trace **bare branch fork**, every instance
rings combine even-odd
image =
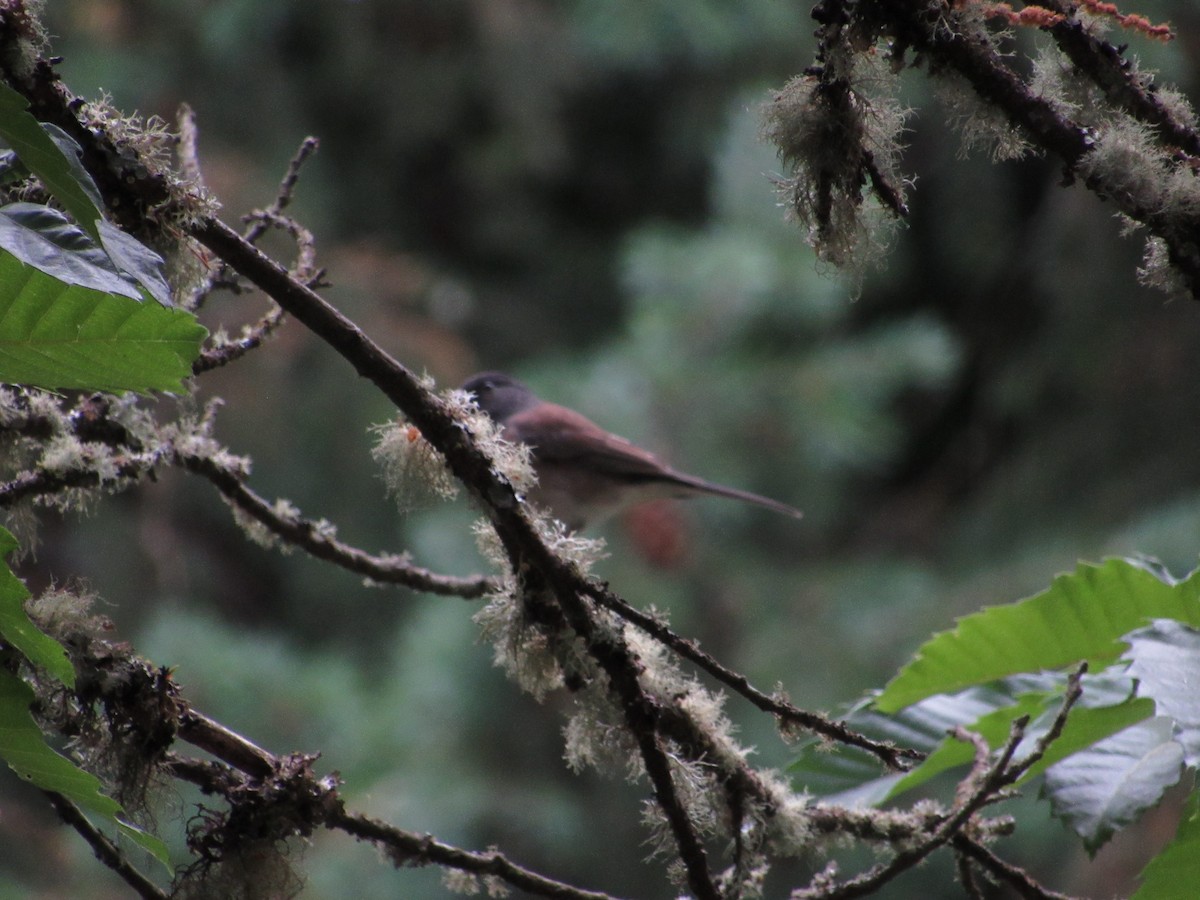
[[[280,508],[260,496],[246,485],[246,473],[238,467],[207,456],[182,451],[171,442],[145,449],[121,424],[109,416],[109,403],[102,394],[83,398],[68,419],[68,426],[80,440],[102,443],[114,451],[117,479],[131,483],[153,472],[158,465],[174,465],[207,479],[235,509],[254,519],[279,538],[301,548],[317,558],[330,562],[382,584],[395,584],[426,593],[475,599],[493,589],[495,580],[484,576],[458,577],[434,573],[395,555],[373,555],[334,538],[329,527]],[[7,483],[0,483],[0,508],[11,507],[30,498],[56,493],[65,489],[106,485],[96,471],[89,469],[61,472],[33,469],[20,473]],[[0,434],[6,432],[28,436],[50,436],[58,424],[30,410],[23,416],[12,415],[0,427]]]
[[[1049,729],[1038,740],[1029,754],[1014,764],[1013,758],[1025,735],[1029,720],[1028,715],[1013,721],[1006,741],[995,755],[982,737],[959,726],[951,732],[955,738],[975,746],[975,761],[972,769],[958,786],[957,799],[951,811],[922,841],[897,853],[891,860],[840,884],[822,884],[792,895],[795,900],[838,900],[870,894],[902,872],[916,865],[941,846],[951,842],[959,853],[977,862],[992,875],[1012,885],[1026,896],[1063,897],[1041,887],[1024,872],[995,858],[979,843],[977,829],[970,827],[975,813],[998,798],[1043,758],[1050,745],[1060,736],[1070,712],[1082,695],[1081,677],[1088,671],[1084,662],[1071,674],[1058,711]]]

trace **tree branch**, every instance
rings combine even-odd
[[[695,640],[684,638],[654,617],[632,606],[602,585],[589,585],[589,594],[594,600],[636,626],[746,699],[759,709],[777,717],[782,724],[802,727],[835,741],[862,749],[875,756],[892,771],[904,771],[911,768],[911,763],[925,758],[921,752],[886,742],[875,741],[839,722],[799,708],[775,696],[768,695],[757,688],[743,675],[728,668],[700,648]]]
[[[970,858],[982,867],[993,877],[1009,885],[1022,897],[1028,900],[1075,900],[1071,896],[1044,887],[1031,878],[1024,870],[1003,860],[972,837],[964,833],[958,833],[952,840],[952,844],[956,851]]]
[[[573,562],[558,556],[540,536],[508,482],[493,470],[492,462],[449,407],[316,292],[219,220],[204,216],[189,233],[328,344],[390,399],[436,448],[486,512],[499,535],[513,572],[520,578],[524,605],[546,630],[569,628],[605,676],[597,689],[609,691],[637,745],[658,804],[666,816],[693,895],[715,899],[718,894],[701,839],[673,777],[671,755],[677,747],[692,763],[701,763],[739,793],[730,796],[730,806],[741,810],[743,796],[752,798],[770,811],[774,797],[740,756],[731,760],[676,696],[654,694],[641,680],[645,664],[589,601],[596,589]],[[120,168],[109,168],[114,154],[105,153],[106,135],[81,129],[66,107],[64,90],[54,79],[52,69],[44,61],[34,65],[32,78],[16,80],[29,92],[38,114],[49,120],[72,119],[68,131],[85,145],[85,162],[105,171],[98,181],[111,206],[136,221],[138,212],[173,200],[166,186],[153,178],[123,179]],[[901,851],[892,862],[820,896],[855,896],[913,865],[958,833],[994,794],[1019,739],[1016,728],[1005,751],[992,767],[977,766],[966,783],[970,789],[944,820],[913,849]],[[216,741],[222,752],[261,773],[275,759],[259,749],[232,739],[232,748]],[[180,713],[180,729],[195,729],[203,740],[231,740],[202,719]],[[748,689],[734,675],[694,650],[689,657],[715,676]],[[255,505],[236,480],[226,486],[251,506]],[[1045,127],[1058,126],[1067,139],[1083,138],[1055,120]],[[768,703],[774,715],[794,715],[776,701]],[[750,692],[756,703],[772,700],[757,692]],[[1007,70],[1000,68],[998,85],[1004,89]],[[884,759],[888,751],[864,747]],[[337,818],[337,809],[322,813]],[[356,827],[371,830],[361,819]]]
[[[102,642],[71,641],[74,660],[83,670],[98,669],[85,680],[105,690],[123,693],[120,699],[138,706],[147,704],[173,711],[177,737],[217,757],[221,763],[185,758],[165,751],[161,760],[170,774],[197,785],[206,793],[220,795],[235,809],[270,810],[277,819],[271,833],[282,836],[294,829],[306,834],[316,827],[339,830],[382,846],[396,866],[433,864],[498,880],[537,896],[567,900],[614,900],[609,895],[577,888],[544,876],[514,863],[499,851],[472,852],[344,810],[334,776],[319,777],[310,769],[314,757],[297,754],[278,757],[192,707],[171,680],[160,678],[154,667],[123,649]],[[68,800],[47,792],[63,819],[80,831],[104,861],[137,889],[136,871],[124,872],[119,866],[130,869],[116,848],[94,828]],[[150,892],[139,891],[143,897],[165,900],[165,895],[147,882]],[[104,695],[105,707],[119,699]],[[101,673],[120,677],[98,678]]]
[[[369,841],[383,849],[396,867],[434,864],[477,875],[498,878],[512,886],[536,896],[566,900],[616,900],[612,895],[581,889],[546,877],[516,864],[499,851],[472,852],[442,842],[430,835],[407,832],[363,815],[341,812],[331,817],[328,824],[360,839]]]
[[[160,464],[176,465],[207,479],[229,502],[282,539],[321,559],[381,583],[400,585],[419,592],[476,599],[494,589],[496,580],[482,575],[463,577],[441,575],[414,565],[397,556],[374,556],[335,539],[329,526],[279,511],[245,484],[245,473],[212,457],[182,452],[169,439],[153,450],[147,450],[118,422],[109,416],[109,401],[102,394],[83,398],[77,408],[63,421],[54,421],[27,408],[24,415],[10,415],[0,430],[28,437],[50,437],[59,427],[67,427],[79,440],[100,442],[117,452],[115,469],[105,481],[97,470],[83,468],[71,471],[29,470],[0,485],[0,509],[34,497],[50,495],[66,489],[95,487],[140,479]]]
[[[1179,121],[1175,114],[1164,104],[1153,90],[1149,90],[1135,78],[1130,61],[1124,58],[1121,49],[1089,32],[1078,16],[1078,7],[1063,0],[1039,0],[1039,5],[1061,15],[1061,20],[1046,27],[1062,51],[1078,70],[1100,88],[1110,103],[1124,110],[1133,117],[1154,127],[1161,142],[1177,147],[1193,157],[1200,157],[1200,137],[1194,129]]]
[[[112,870],[144,900],[167,900],[168,895],[157,887],[128,861],[118,847],[88,820],[75,804],[62,795],[52,791],[43,791],[61,819],[76,830],[91,847],[97,859]]]
[[[890,861],[880,864],[853,878],[837,884],[818,884],[792,894],[794,900],[841,900],[869,895],[900,874],[916,865],[938,848],[948,842],[966,826],[976,812],[989,802],[995,793],[1008,784],[1009,764],[1024,735],[1029,720],[1027,716],[1013,721],[1007,741],[993,762],[986,741],[960,727],[951,732],[959,739],[972,743],[976,748],[976,760],[972,769],[959,785],[955,805],[937,827],[915,845],[899,851]]]
[[[1003,61],[997,52],[966,30],[947,22],[947,10],[939,4],[931,5],[911,0],[873,0],[863,5],[897,37],[901,45],[915,49],[929,60],[931,72],[949,68],[968,80],[978,98],[1000,110],[1038,145],[1062,159],[1068,172],[1073,174],[1096,145],[1096,135],[1061,113],[1051,102],[1035,93]],[[1166,243],[1172,263],[1181,274],[1194,298],[1200,299],[1200,219],[1192,208],[1167,209],[1151,203],[1103,173],[1092,173],[1086,180],[1086,186],[1100,196],[1110,198],[1125,215],[1147,226],[1150,232]],[[1134,103],[1141,115],[1159,116],[1152,108],[1137,103],[1128,90],[1120,89],[1108,66],[1092,65],[1106,87],[1123,103]],[[1188,147],[1198,140],[1195,136],[1182,142]]]
[[[374,556],[338,540],[328,534],[328,530],[312,520],[282,515],[269,503],[245,484],[244,477],[208,457],[178,454],[176,458],[184,468],[209,480],[227,500],[287,542],[303,549],[311,555],[381,583],[401,585],[420,592],[471,599],[482,597],[497,586],[495,579],[480,575],[464,577],[441,575],[411,564],[398,557]]]

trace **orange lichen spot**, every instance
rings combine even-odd
[[[1154,25],[1146,16],[1132,13],[1122,13],[1116,3],[1099,0],[1079,0],[1080,6],[1092,15],[1113,19],[1121,28],[1140,33],[1152,39],[1166,41],[1172,40],[1175,36],[1169,24]],[[1003,20],[1009,24],[1016,26],[1046,28],[1059,24],[1067,19],[1065,15],[1035,4],[1028,4],[1016,11],[1008,2],[989,2],[979,4],[986,18]],[[960,8],[969,5],[969,0],[955,0],[950,6]]]
[[[1032,5],[1027,6],[1019,11],[1014,10],[1009,3],[988,3],[983,8],[984,14],[989,18],[1001,18],[1010,24],[1020,26],[1045,28],[1064,22],[1065,16],[1040,6]]]
[[[1152,24],[1147,17],[1137,14],[1125,14],[1121,12],[1117,4],[1100,0],[1080,0],[1080,5],[1094,15],[1113,18],[1124,29],[1139,32],[1153,39],[1166,41],[1172,40],[1175,36],[1169,25],[1165,24],[1159,25]]]

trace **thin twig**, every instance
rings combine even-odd
[[[959,28],[948,27],[943,6],[907,1],[871,5],[872,9],[888,17],[887,28],[902,45],[914,48],[938,68],[954,70],[967,80],[975,94],[984,102],[997,108],[1038,146],[1060,157],[1068,173],[1072,175],[1094,147],[1094,134],[1087,128],[1063,114],[1049,99],[1034,92],[994,49]],[[1192,296],[1200,300],[1200,247],[1194,239],[1195,212],[1180,213],[1158,204],[1147,205],[1144,200],[1118,181],[1098,172],[1086,179],[1086,186],[1100,196],[1110,198],[1121,212],[1146,225],[1150,232],[1164,241],[1172,264],[1185,281]]]
[[[177,122],[179,130],[176,152],[181,174],[186,181],[198,188],[202,187],[204,183],[202,172],[199,164],[198,145],[198,130],[195,112],[189,104],[182,103],[177,112]]]
[[[904,199],[902,190],[890,182],[884,174],[880,171],[874,155],[868,150],[863,150],[862,166],[870,181],[873,190],[877,197],[892,214],[898,218],[908,218],[910,210]]]
[[[315,153],[319,146],[318,138],[308,136],[302,143],[289,163],[270,206],[246,217],[247,226],[242,235],[249,243],[256,243],[270,226],[278,226],[290,232],[298,247],[297,273],[302,280],[314,287],[320,283],[323,273],[315,267],[315,243],[311,234],[288,217],[282,216],[282,211],[291,203],[303,164]],[[253,331],[238,343],[242,352],[215,357],[221,361],[214,364],[224,364],[257,347],[282,321],[277,307],[265,315]],[[192,293],[189,309],[197,309],[216,287],[223,286],[237,290],[239,283],[228,265],[220,264]],[[180,163],[186,172],[189,164],[189,153],[199,179],[199,169],[194,157],[197,128],[193,111],[185,104],[180,110]],[[216,365],[206,365],[194,370],[196,375]]]
[[[955,737],[973,744],[976,749],[976,760],[970,772],[958,786],[956,803],[944,820],[926,837],[915,845],[902,850],[886,863],[882,863],[855,877],[839,883],[815,885],[793,893],[794,900],[818,900],[841,900],[869,895],[900,874],[916,865],[960,832],[978,809],[982,808],[995,791],[1007,784],[1006,775],[1014,753],[1024,736],[1029,719],[1025,715],[1013,721],[1007,741],[993,762],[986,740],[960,727],[953,731]]]
[[[1036,882],[1024,870],[1005,861],[997,856],[989,849],[967,834],[959,833],[952,840],[952,844],[957,852],[969,857],[986,870],[993,877],[1009,885],[1022,897],[1028,900],[1075,900],[1072,896],[1049,889]]]
[[[94,488],[102,482],[97,471],[80,469],[63,472],[54,472],[43,470],[21,472],[7,482],[0,483],[0,508],[12,507],[27,499],[57,493],[74,488]],[[111,484],[119,480],[137,478],[149,468],[141,456],[124,458],[116,462],[111,478],[106,483]]]
[[[1039,4],[1063,17],[1046,28],[1064,55],[1070,59],[1076,70],[1100,88],[1109,102],[1141,121],[1153,126],[1155,137],[1164,144],[1177,147],[1194,157],[1200,156],[1200,137],[1194,129],[1181,121],[1153,90],[1146,90],[1148,82],[1136,77],[1136,69],[1123,57],[1121,49],[1098,37],[1079,20],[1077,7],[1062,0],[1039,0]]]
[[[965,892],[970,900],[986,900],[975,877],[971,859],[965,853],[955,852],[955,858],[957,877]]]
[[[243,221],[248,222],[253,226],[272,227],[285,232],[293,239],[297,248],[297,259],[289,271],[297,280],[313,288],[323,286],[324,270],[316,268],[316,245],[312,232],[300,224],[296,220],[273,209],[252,211],[243,217]]]
[[[608,677],[609,685],[623,713],[626,726],[636,742],[657,803],[669,825],[692,893],[702,900],[718,900],[719,896],[708,861],[707,852],[674,780],[670,761],[659,732],[673,725],[673,738],[688,750],[691,759],[714,759],[707,733],[692,719],[673,706],[666,707],[642,687],[640,676],[643,666],[621,638],[600,627],[584,599],[586,581],[575,567],[548,553],[547,566],[541,570],[525,569],[525,593],[535,597],[546,590],[555,598],[571,629],[584,643],[592,657]],[[516,535],[500,530],[500,535],[507,547]],[[737,772],[726,772],[753,781],[743,765]],[[521,548],[512,547],[510,557],[520,558]],[[760,788],[757,793],[763,797],[767,793]]]
[[[192,371],[195,376],[205,372],[228,364],[240,358],[258,347],[275,332],[285,319],[283,311],[279,306],[272,304],[271,309],[253,325],[245,328],[241,337],[218,346],[211,346],[205,349],[193,364]]]
[[[514,863],[499,851],[471,852],[361,815],[345,812],[333,777],[317,777],[311,768],[312,756],[276,756],[191,706],[172,685],[170,700],[177,713],[179,738],[221,759],[219,763],[167,754],[164,763],[169,772],[233,803],[245,802],[246,793],[275,793],[280,778],[292,786],[287,795],[314,800],[306,809],[305,827],[320,826],[372,841],[388,851],[393,863],[399,866],[433,864],[499,880],[534,895],[565,900],[615,900],[608,894],[581,889],[541,875]],[[114,690],[128,690],[130,686],[157,684],[151,665],[124,650],[98,641],[90,646],[111,664],[114,655],[143,677],[124,677]],[[77,816],[88,830],[84,835],[101,852],[110,853],[105,863],[116,870],[121,855],[70,803],[56,794],[47,794],[59,809],[59,801],[68,805],[59,814],[77,828],[81,828],[70,816]],[[166,896],[152,886],[142,896],[162,900]],[[76,661],[82,665],[95,664],[95,658],[86,655]],[[118,870],[136,888],[135,881]]]
[[[168,895],[155,885],[129,862],[119,848],[107,837],[94,826],[74,803],[59,793],[47,790],[43,792],[55,809],[60,818],[78,832],[91,847],[96,857],[128,884],[145,900],[167,900]]]
[[[337,540],[328,533],[328,529],[311,520],[282,515],[269,503],[245,484],[243,476],[207,457],[180,454],[176,458],[184,468],[207,479],[230,502],[284,540],[316,557],[381,583],[400,585],[425,593],[474,599],[485,595],[496,586],[495,580],[483,575],[463,577],[441,575],[411,564],[400,558],[375,556]]]
[[[611,895],[582,889],[547,877],[514,863],[495,849],[483,853],[464,850],[437,840],[431,835],[411,832],[361,814],[346,812],[336,804],[330,804],[334,810],[324,823],[325,828],[342,831],[358,839],[370,841],[385,851],[395,866],[438,865],[482,876],[491,876],[533,895],[566,900],[616,900]],[[173,774],[200,787],[204,792],[234,798],[245,790],[246,781],[239,772],[216,763],[171,755],[166,763]]]
[[[797,725],[835,741],[862,749],[877,757],[885,766],[894,771],[907,771],[913,762],[923,759],[925,754],[913,749],[898,747],[888,742],[875,741],[839,722],[800,708],[756,688],[745,676],[726,667],[700,648],[694,640],[683,638],[653,616],[635,608],[602,585],[588,584],[588,594],[597,602],[631,623],[697,666],[763,711],[776,716],[782,723]]]
[[[223,762],[182,756],[173,752],[167,752],[162,763],[166,771],[175,777],[197,786],[204,794],[229,796],[244,785],[246,777],[241,771]]]
[[[1089,667],[1086,660],[1081,662],[1068,678],[1062,701],[1050,728],[1038,739],[1032,751],[1019,762],[1013,765],[1007,774],[1009,784],[1014,784],[1045,756],[1050,747],[1061,735],[1070,712],[1083,694],[1082,679]]]
[[[612,895],[578,888],[546,877],[514,863],[499,851],[472,852],[442,842],[430,835],[404,831],[363,815],[343,812],[332,816],[327,824],[383,848],[396,867],[434,864],[482,876],[499,878],[508,884],[533,895],[561,900],[616,900]]]
[[[284,209],[291,203],[301,170],[306,161],[319,149],[319,139],[313,136],[308,136],[303,141],[291,160],[280,183],[274,200],[264,213],[265,217],[251,220],[243,236],[249,243],[255,243],[271,225],[271,219],[279,217]]]
[[[178,737],[209,753],[241,771],[260,779],[268,777],[277,769],[277,761],[274,756],[248,739],[224,726],[179,700],[180,705]]]
[[[153,450],[143,450],[120,423],[109,417],[107,403],[103,396],[83,398],[69,417],[69,425],[80,440],[101,442],[118,452],[114,459],[114,476],[103,482],[98,471],[83,468],[65,472],[36,469],[17,473],[10,481],[0,484],[0,508],[11,507],[25,500],[76,488],[113,487],[119,480],[136,481],[161,464],[177,465],[206,478],[231,503],[284,540],[299,547],[315,557],[364,576],[380,584],[395,584],[425,593],[474,599],[484,596],[496,587],[495,580],[483,575],[462,577],[437,574],[394,555],[376,556],[333,538],[330,529],[312,520],[282,514],[245,484],[245,475],[209,456],[202,457],[182,452],[170,444]],[[31,437],[50,437],[58,423],[25,409],[25,415],[10,414],[0,431]]]

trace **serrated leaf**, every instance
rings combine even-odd
[[[1173,738],[1173,722],[1165,717],[1155,717],[1128,728],[1096,744],[1091,748],[1068,757],[1046,770],[1043,793],[1051,802],[1053,813],[1064,820],[1083,840],[1086,849],[1093,854],[1118,830],[1131,822],[1160,800],[1165,790],[1179,780],[1183,765],[1183,749]]]
[[[1128,634],[1129,649],[1124,657],[1131,660],[1129,674],[1138,679],[1138,695],[1152,698],[1159,714],[1171,718],[1175,724],[1175,739],[1182,745],[1188,766],[1196,767],[1200,762],[1200,697],[1195,688],[1200,679],[1200,631],[1174,620],[1157,620],[1151,625]]]
[[[41,668],[68,687],[74,687],[75,681],[74,669],[64,649],[59,642],[39,630],[29,618],[24,607],[25,600],[30,596],[29,592],[8,566],[4,559],[18,548],[18,542],[8,531],[0,526],[0,636],[19,651],[33,664]]]
[[[18,155],[26,167],[41,180],[43,184],[83,229],[94,236],[98,236],[96,222],[103,217],[98,203],[94,201],[85,184],[95,190],[77,158],[64,153],[38,121],[27,111],[28,104],[24,97],[6,84],[0,82],[0,136]]]
[[[82,149],[67,133],[52,123],[41,123],[28,113],[23,98],[5,84],[0,87],[0,138],[8,140],[24,168],[34,173],[65,208],[78,227],[99,244],[96,252],[108,263],[105,267],[126,274],[133,285],[141,287],[153,298],[164,306],[172,305],[170,290],[164,275],[163,261],[156,253],[106,220],[103,215],[103,201],[99,189],[81,161]],[[121,288],[86,284],[97,289],[121,293]],[[6,248],[31,265],[38,265],[12,248]],[[50,272],[68,283],[78,283],[55,272]],[[39,129],[44,135],[45,141],[38,136]],[[141,298],[136,291],[129,296]]]
[[[0,755],[18,775],[43,789],[59,793],[83,809],[101,818],[111,827],[150,853],[170,870],[169,853],[165,844],[157,837],[123,820],[123,810],[116,801],[102,793],[100,780],[80,768],[47,745],[29,710],[34,698],[33,690],[20,679],[0,669]]]
[[[1131,900],[1193,900],[1200,881],[1200,794],[1194,791],[1190,796],[1173,841],[1147,865],[1140,875],[1141,884]]]
[[[1200,575],[1194,573],[1182,582],[1169,581],[1140,563],[1115,558],[1100,565],[1081,564],[1074,573],[1057,577],[1047,591],[1013,604],[992,607],[960,619],[956,627],[929,640],[875,700],[881,711],[893,712],[934,694],[951,693],[1018,673],[1060,669],[1085,660],[1095,663],[1115,659],[1122,650],[1122,637],[1154,618],[1169,618],[1200,625]]]
[[[190,313],[74,285],[69,285],[25,264],[8,253],[0,252],[0,383],[33,384],[45,388],[144,392],[159,390],[180,392],[206,332]]]

